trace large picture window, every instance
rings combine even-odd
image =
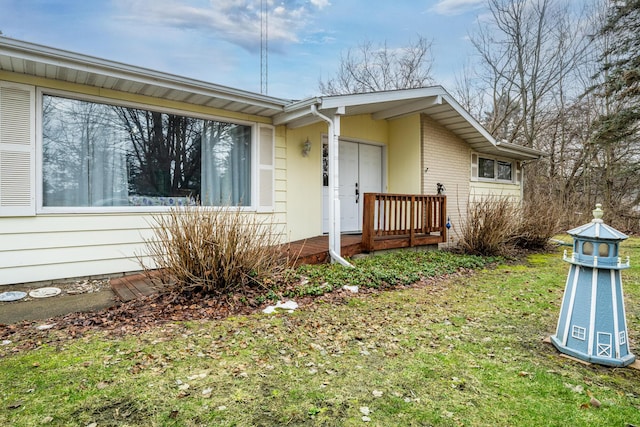
[[[42,140],[43,207],[163,206],[170,206],[200,203],[210,206],[251,206],[252,126],[204,119],[47,95],[43,95]]]

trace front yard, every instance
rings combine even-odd
[[[43,341],[36,349],[5,353],[0,360],[0,424],[16,426],[48,425],[57,426],[311,426],[512,426],[613,426],[640,425],[640,371],[629,368],[616,369],[579,363],[563,357],[543,340],[555,331],[568,265],[561,261],[561,249],[549,254],[534,254],[519,262],[507,262],[472,272],[467,270],[392,290],[322,296],[292,313],[254,314],[223,319],[164,323],[144,331],[120,336],[91,331],[76,339],[46,340],[56,330],[42,331]],[[640,355],[640,239],[630,239],[623,244],[623,255],[630,255],[633,268],[622,272],[632,353]],[[309,281],[306,293],[332,286],[330,281]],[[384,276],[383,257],[366,267]],[[361,275],[332,272],[343,281],[363,280]]]

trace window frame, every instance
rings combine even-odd
[[[572,338],[583,341],[587,340],[586,339],[586,333],[587,331],[585,327],[582,327],[577,325],[573,325],[571,334]]]
[[[517,160],[487,155],[478,152],[472,154],[476,156],[476,163],[475,167],[476,171],[476,176],[472,176],[472,180],[475,180],[483,182],[493,182],[500,183],[517,184],[518,165]],[[489,178],[481,176],[481,166],[480,168],[481,159],[490,160],[494,162],[494,178]],[[511,168],[511,179],[499,179],[499,167],[500,163],[509,164]],[[472,159],[472,172],[474,167]]]
[[[114,106],[141,109],[166,114],[174,114],[199,119],[217,121],[247,126],[251,127],[251,163],[250,167],[251,191],[251,204],[247,206],[234,206],[230,208],[239,211],[255,212],[259,210],[259,176],[258,151],[260,126],[258,122],[205,114],[171,107],[164,107],[148,104],[61,90],[38,87],[36,91],[36,106],[35,119],[36,123],[35,136],[35,170],[36,214],[88,214],[147,213],[158,213],[167,212],[173,207],[169,206],[118,206],[68,207],[48,207],[43,204],[44,175],[43,170],[43,99],[45,95],[70,99],[87,102],[92,102]],[[205,206],[209,208],[224,208],[221,206]]]

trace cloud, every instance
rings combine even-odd
[[[332,4],[327,0],[310,0],[310,3],[315,6],[319,9],[321,10],[330,5]]]
[[[478,9],[483,7],[485,3],[485,0],[440,0],[429,10],[441,15],[446,15],[450,16],[463,14],[470,11]]]
[[[154,28],[170,28],[185,31],[195,31],[221,39],[253,52],[260,49],[261,25],[261,0],[210,0],[206,2],[199,0],[116,0],[121,19],[128,21],[136,26],[145,25]],[[302,0],[284,0],[275,5],[273,0],[267,0],[269,10],[268,19],[268,37],[270,48],[277,49],[287,44],[299,42],[299,33],[307,29],[312,18],[313,8],[321,9],[330,5],[329,0],[311,0],[310,3]]]

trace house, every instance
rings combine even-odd
[[[540,158],[539,151],[496,141],[441,87],[315,98],[297,101],[267,96],[2,37],[0,41],[0,284],[8,284],[127,272],[141,270],[136,256],[144,253],[144,239],[152,236],[151,215],[178,205],[193,204],[196,198],[206,205],[232,204],[271,223],[281,233],[283,243],[329,233],[334,258],[340,260],[340,232],[359,232],[363,226],[363,194],[368,193],[435,195],[438,182],[445,187],[448,217],[455,230],[471,196],[494,193],[521,198],[523,162]]]

